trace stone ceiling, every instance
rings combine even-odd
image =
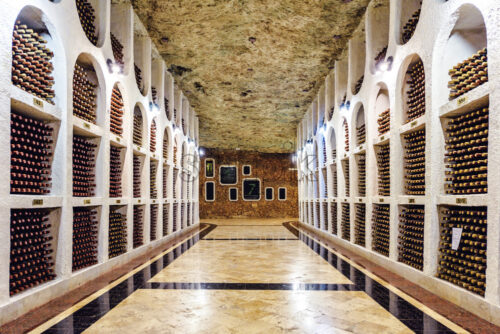
[[[297,125],[317,93],[334,62],[343,52],[349,37],[358,25],[370,0],[188,0],[132,0],[135,11],[144,23],[160,54],[164,58],[180,87],[184,92],[200,119],[200,146],[228,149],[254,150],[264,152],[292,152],[295,147]]]

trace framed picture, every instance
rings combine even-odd
[[[245,176],[250,176],[251,174],[251,166],[249,165],[243,165],[242,170],[242,174]]]
[[[232,201],[237,201],[238,199],[238,189],[234,187],[230,188],[229,189],[229,200]]]
[[[210,202],[215,201],[215,182],[211,181],[207,181],[206,183],[205,181],[205,201]]]
[[[243,182],[243,200],[250,201],[256,201],[260,200],[260,191],[261,183],[260,179],[244,179]]]
[[[233,185],[237,184],[237,167],[235,166],[220,166],[219,180],[221,185]]]
[[[214,175],[215,161],[212,159],[205,159],[205,177],[210,178],[214,177]]]
[[[274,188],[270,187],[266,187],[265,190],[265,197],[266,201],[270,201],[274,200]]]
[[[280,187],[278,190],[278,200],[283,201],[285,201],[287,196],[287,189],[284,187]]]

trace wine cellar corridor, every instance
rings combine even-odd
[[[500,54],[500,2],[496,0],[339,0],[298,1],[0,0],[0,107],[0,216],[0,333],[500,333]]]

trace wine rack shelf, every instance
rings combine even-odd
[[[342,210],[341,223],[341,227],[342,239],[344,239],[350,241],[351,237],[350,236],[350,231],[351,227],[350,220],[350,204],[348,203],[342,203],[341,206]]]
[[[378,125],[378,131],[379,135],[382,135],[390,131],[390,109],[387,109],[381,113],[377,121]]]
[[[150,210],[150,240],[153,241],[157,239],[157,230],[158,210],[158,205],[151,205]]]
[[[410,133],[403,136],[405,144],[404,147],[405,152],[404,154],[405,186],[405,191],[406,195],[425,195],[425,129],[421,129]]]
[[[449,74],[451,78],[449,82],[450,92],[449,99],[452,100],[472,90],[488,81],[488,62],[487,49],[484,48],[462,62],[450,69]]]
[[[110,146],[110,186],[109,197],[122,197],[122,163],[121,152],[123,149],[118,147]]]
[[[411,17],[408,21],[404,26],[402,30],[402,34],[401,39],[403,44],[407,43],[412,37],[418,24],[421,12],[421,11],[420,7]],[[420,4],[421,6],[421,2],[420,0]]]
[[[366,195],[366,154],[358,154],[360,155],[356,155],[356,157],[358,168],[358,176],[357,180],[358,184],[358,197],[365,197]]]
[[[169,213],[170,203],[165,203],[163,206],[163,215],[162,228],[162,232],[163,236],[165,236],[169,234]]]
[[[337,197],[338,195],[338,188],[337,169],[337,164],[335,163],[331,165],[332,184],[333,190],[333,197]]]
[[[406,92],[406,111],[407,109],[406,116],[407,117],[406,122],[410,122],[415,119],[420,117],[425,114],[426,107],[425,100],[425,75],[423,62],[419,59],[415,63],[410,66],[406,74],[408,89]]]
[[[134,111],[133,120],[133,143],[138,146],[141,147],[143,144],[143,119],[141,113],[141,112],[137,106]]]
[[[98,145],[94,143],[95,139],[83,137],[84,136],[73,135],[73,197],[91,197],[95,196],[96,182],[95,172],[96,162],[96,149]]]
[[[123,136],[123,122],[124,108],[123,97],[119,88],[115,85],[113,89],[111,98],[110,115],[110,131],[115,134],[119,136]]]
[[[386,144],[379,147],[376,154],[378,171],[378,196],[390,196],[390,145]]]
[[[372,249],[376,252],[383,255],[389,257],[390,227],[390,206],[386,204],[373,204],[372,221]]]
[[[155,162],[151,161],[150,162],[150,198],[153,199],[157,199],[158,197],[157,184],[156,186],[157,176],[157,165]]]
[[[366,228],[365,224],[366,220],[366,205],[364,204],[355,204],[355,214],[354,237],[354,243],[363,247],[367,246],[366,245],[366,234],[365,236]]]
[[[137,248],[143,245],[144,243],[144,206],[136,205],[134,205],[133,212],[133,248]]]
[[[124,59],[124,55],[123,50],[124,52],[124,47],[123,45],[117,37],[112,33],[110,35],[113,54],[115,60],[115,64],[119,66],[121,71],[122,72],[123,72],[123,68],[125,64]]]
[[[133,197],[136,198],[140,198],[141,196],[141,182],[142,178],[141,174],[142,166],[142,158],[134,154],[133,159]]]
[[[154,119],[151,124],[150,133],[150,152],[155,153],[156,151],[156,130],[157,132],[156,122]]]
[[[344,177],[345,192],[345,196],[348,197],[350,196],[350,164],[348,159],[344,159],[343,161],[342,159],[342,165]]]
[[[398,226],[399,230],[398,243],[398,261],[406,264],[418,270],[422,271],[424,258],[423,259],[424,245],[424,226],[425,210],[423,205],[406,205],[401,207],[399,217],[399,222]]]
[[[445,194],[482,194],[487,193],[488,155],[488,146],[489,106],[451,118],[447,121],[446,134],[446,148],[445,159],[446,163]]]
[[[73,260],[72,265],[73,271],[75,271],[97,264],[98,248],[97,250],[98,239],[97,241],[98,233],[98,222],[97,217],[98,213],[97,209],[89,208],[86,207],[82,208],[75,207],[73,211]]]
[[[11,210],[10,231],[10,241],[11,245],[10,258],[10,270],[9,274],[10,284],[10,295],[12,296],[48,281],[53,280],[56,276],[54,272],[54,239],[51,228],[52,224],[49,218],[49,211],[45,209],[16,209]]]
[[[76,5],[81,24],[86,36],[93,45],[97,45],[98,39],[98,35],[95,23],[96,19],[96,13],[90,2],[87,0],[76,0]]]
[[[15,23],[12,40],[12,84],[29,93],[52,104],[54,103],[55,93],[53,89],[54,81],[53,73],[54,67],[52,63],[54,55],[52,51],[47,48],[47,40],[42,36],[46,35],[46,30],[42,29],[37,31],[31,24],[19,20]]]
[[[11,145],[10,190],[11,194],[45,195],[50,193],[52,184],[51,171],[51,167],[53,147],[53,127],[45,122],[16,112],[11,112],[11,134],[10,147]]]
[[[323,202],[322,204],[323,220],[323,228],[325,231],[329,231],[329,227],[328,212],[328,204],[327,202]]]
[[[98,85],[91,78],[96,76],[94,69],[90,66],[78,63],[75,66],[73,76],[73,114],[78,117],[90,123],[96,124],[97,111],[97,91]]]
[[[439,264],[437,277],[468,290],[484,297],[486,285],[486,279],[487,221],[487,207],[465,207],[443,206],[441,209],[441,230],[440,234],[441,236],[439,254]]]
[[[126,214],[122,213],[123,208],[119,207],[111,207],[109,215],[109,247],[108,245],[109,258],[116,257],[127,252],[127,229]]]
[[[335,202],[331,202],[330,205],[331,227],[332,225],[331,233],[335,235],[339,234],[338,233],[338,214],[337,203]]]

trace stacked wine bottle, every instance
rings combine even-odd
[[[332,202],[331,201],[330,206],[331,224],[332,228],[331,230],[332,234],[337,235],[338,233],[338,228],[337,224],[338,218],[338,213],[337,204],[336,202]]]
[[[151,161],[150,164],[150,198],[153,199],[157,199],[157,189],[156,180],[157,168],[157,164]]]
[[[90,197],[95,196],[96,181],[95,177],[96,155],[95,151],[98,144],[93,143],[92,139],[81,136],[75,135],[73,137],[73,154],[72,158],[73,162],[73,196],[78,197]]]
[[[167,198],[168,196],[167,180],[168,176],[168,167],[165,165],[164,164],[163,170],[162,187],[163,194],[163,198]]]
[[[333,197],[338,197],[338,188],[337,169],[337,164],[335,163],[331,165],[331,171],[333,183]]]
[[[487,193],[488,138],[489,114],[489,107],[484,107],[450,119],[446,128],[446,167],[445,190],[447,194],[478,194]]]
[[[422,271],[423,269],[424,230],[424,219],[425,213],[423,205],[408,205],[402,207],[399,217],[398,255],[398,261],[406,264],[414,268]]]
[[[98,40],[97,29],[96,31],[95,20],[96,18],[94,9],[88,0],[76,0],[76,4],[78,13],[82,27],[87,37],[93,45],[97,45]]]
[[[124,57],[123,50],[124,48],[122,44],[116,36],[112,33],[110,35],[111,39],[111,43],[113,54],[115,61],[115,62],[121,69],[123,72],[124,62]]]
[[[97,264],[98,240],[97,241],[98,232],[97,211],[94,209],[83,207],[73,208],[73,242],[72,265],[73,271],[75,271]]]
[[[355,244],[365,247],[366,238],[365,233],[366,209],[366,205],[363,203],[359,203],[355,204],[355,217],[354,236],[354,240]]]
[[[487,207],[460,207],[448,206],[441,209],[441,234],[439,263],[437,277],[448,281],[479,295],[484,296],[486,287],[487,243]],[[459,242],[455,244],[453,236],[460,235]]]
[[[323,184],[322,182],[323,190],[322,197],[324,198],[328,198],[328,191],[327,174],[327,170],[326,166],[323,166],[321,170],[321,171],[323,178]]]
[[[143,83],[142,71],[140,67],[136,64],[134,64],[135,77],[137,85],[137,86],[141,92],[142,92],[144,88]]]
[[[342,206],[341,221],[341,231],[342,235],[341,235],[343,239],[350,241],[350,204],[348,203],[342,203],[341,208]]]
[[[143,121],[142,116],[140,111],[136,109],[134,112],[133,121],[133,143],[138,146],[142,146],[143,136],[142,130],[143,126]]]
[[[335,109],[335,108],[336,107],[332,106],[329,111],[329,120],[331,120],[333,116]]]
[[[97,85],[92,82],[89,77],[89,73],[94,70],[85,68],[77,63],[75,66],[73,76],[73,114],[78,117],[94,124],[96,123],[96,109],[97,105],[96,101],[97,97],[96,91]]]
[[[134,204],[133,213],[133,248],[141,247],[144,243],[143,232],[144,228],[144,221],[143,223],[144,215],[144,211],[143,206],[135,205]]]
[[[358,94],[362,86],[364,79],[364,75],[362,75],[358,80],[355,85],[354,90],[354,95]]]
[[[156,122],[153,120],[151,124],[150,131],[150,152],[155,153],[156,151]]]
[[[164,98],[164,102],[165,114],[168,120],[170,120],[169,106],[169,102],[168,98]]]
[[[320,226],[321,216],[320,218],[320,213],[321,207],[320,209],[320,204],[319,202],[315,202],[314,207],[315,207],[315,211],[314,212],[317,225],[318,226]],[[182,210],[181,213],[183,212]]]
[[[54,56],[53,52],[47,48],[47,41],[42,37],[43,31],[36,31],[20,21],[15,22],[12,40],[12,84],[31,94],[52,104],[56,93],[53,91],[54,79],[52,75],[53,69],[52,61]]]
[[[164,159],[167,160],[168,160],[169,147],[169,143],[168,136],[167,132],[165,130],[163,141],[163,147],[162,154]]]
[[[121,159],[121,149],[117,147],[110,146],[110,192],[109,190],[110,197],[122,197],[122,185],[121,178],[122,174]]]
[[[365,124],[361,124],[360,126],[356,128],[357,145],[361,145],[365,143],[366,139],[366,133]]]
[[[378,52],[374,59],[375,62],[374,63],[375,67],[378,67],[381,63],[385,61],[385,59],[388,48],[389,47],[385,46]]]
[[[372,249],[378,253],[383,254],[381,255],[389,256],[390,229],[390,208],[388,204],[374,204],[372,214]]]
[[[350,197],[350,171],[349,160],[347,159],[343,160],[342,161],[342,165],[344,173],[345,195],[346,197]]]
[[[404,157],[405,163],[405,191],[407,195],[425,195],[425,129],[419,130],[404,135],[405,142],[404,147],[405,153]]]
[[[51,185],[51,161],[53,141],[52,139],[53,129],[49,124],[31,117],[12,112],[11,115],[11,169],[10,192],[13,194],[20,194],[41,195],[50,193]]]
[[[322,207],[323,215],[324,229],[325,231],[329,231],[329,227],[328,212],[328,204],[327,202],[323,202]]]
[[[380,146],[379,150],[376,155],[377,155],[378,177],[378,196],[390,196],[390,148],[389,144]]]
[[[173,204],[173,209],[172,214],[173,212],[173,217],[172,232],[176,232],[177,230],[177,222],[178,204],[176,203]]]
[[[363,197],[367,196],[366,195],[366,155],[364,152],[363,154],[359,154],[357,158],[358,168],[358,196]]]
[[[111,98],[110,117],[110,131],[118,136],[122,136],[123,132],[123,122],[124,106],[122,94],[116,85],[113,89]]]
[[[156,87],[151,87],[151,91],[153,103],[156,105],[158,105],[158,95]]]
[[[420,17],[421,10],[420,8],[414,13],[413,13],[411,17],[408,21],[404,26],[402,30],[402,35],[401,39],[403,44],[407,43],[410,40],[414,33]],[[422,3],[420,0],[420,7]]]
[[[453,67],[449,72],[451,79],[449,83],[450,92],[449,99],[452,100],[483,84],[488,81],[488,72],[487,49],[484,48],[462,62]]]
[[[421,60],[419,60],[409,67],[407,74],[407,81],[406,83],[410,86],[406,92],[407,96],[407,118],[406,122],[409,122],[415,119],[420,117],[425,114],[426,105],[425,98],[425,77],[424,66]]]
[[[118,211],[118,208],[110,207],[109,220],[109,259],[123,254],[127,251],[127,232],[126,215],[124,215]]]
[[[49,211],[44,209],[12,209],[10,217],[10,271],[9,276],[10,294],[11,296],[51,280],[55,278],[54,270],[53,249],[51,231],[52,224],[49,220]]]
[[[178,199],[179,198],[178,196],[177,183],[178,169],[176,168],[174,168],[174,174],[172,182],[173,180],[173,197],[174,199]]]
[[[167,203],[166,202],[163,206],[163,218],[162,231],[163,236],[164,236],[168,235],[169,231],[168,232],[169,214],[169,204]]]
[[[158,209],[158,205],[151,205],[150,210],[150,240],[152,241],[157,239],[157,229]]]
[[[191,226],[192,223],[191,218],[192,217],[191,210],[191,205],[188,201],[188,203],[186,203],[186,219],[187,223],[186,226]]]
[[[345,119],[343,123],[345,138],[345,151],[348,152],[349,152],[349,132],[348,125],[346,120]]]
[[[377,121],[378,125],[378,131],[379,135],[381,135],[389,131],[390,131],[390,109],[387,109],[381,113]]]
[[[141,196],[141,161],[139,156],[135,155],[133,157],[133,197],[136,198],[140,198]]]

